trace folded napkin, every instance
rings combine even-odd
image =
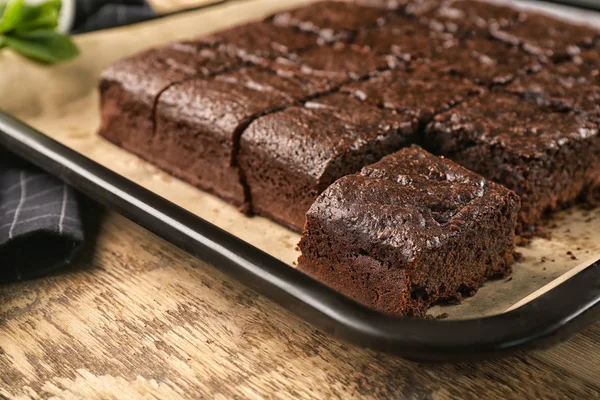
[[[9,153],[8,149],[0,149],[0,282],[12,281],[37,277],[71,262],[84,240],[78,197],[75,191],[59,180],[47,174]],[[81,32],[138,22],[156,16],[145,1],[139,0],[106,1],[90,0],[76,0],[75,5],[75,17],[72,32]]]
[[[71,30],[74,33],[79,33],[108,28],[142,21],[156,17],[156,14],[145,0],[124,0],[116,1],[94,0],[77,0],[75,3],[75,15],[74,24]]]
[[[43,172],[0,149],[0,281],[20,280],[38,276],[69,263],[83,242],[83,234],[76,195],[74,191],[61,181]]]

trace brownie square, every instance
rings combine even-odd
[[[448,0],[443,2],[440,7],[428,9],[424,12],[418,13],[419,21],[428,25],[433,29],[441,31],[450,32],[454,34],[468,36],[483,36],[488,35],[490,29],[496,29],[510,26],[516,22],[519,16],[519,11],[514,8],[502,5],[476,0]]]
[[[597,124],[593,123],[587,115],[573,112],[555,112],[532,101],[528,101],[508,93],[491,93],[469,100],[446,112],[436,116],[427,128],[426,137],[429,148],[438,154],[445,155],[464,166],[515,191],[522,198],[522,208],[519,215],[518,232],[525,233],[533,231],[546,211],[553,211],[571,203],[587,191],[600,172],[596,159],[600,149],[600,140]]]
[[[429,64],[435,69],[470,79],[478,84],[490,86],[509,83],[515,76],[541,70],[541,65],[537,57],[519,50],[517,46],[482,37],[465,38],[460,40],[448,33],[439,32],[417,22],[406,19],[394,21],[382,27],[362,32],[356,38],[355,45],[370,50],[374,53],[394,57],[401,63],[412,65],[417,64]]]
[[[408,18],[401,18],[392,21],[379,28],[364,30],[359,32],[353,43],[357,46],[366,48],[377,54],[392,56],[396,57],[399,61],[406,62],[417,60],[431,60],[435,54],[440,52],[440,48],[444,47],[447,41],[454,39],[451,35],[445,35],[433,30],[426,26]]]
[[[159,94],[173,83],[199,76],[207,76],[239,66],[239,61],[213,49],[182,43],[176,43],[167,47],[149,50],[117,62],[103,72],[100,80],[101,126],[99,134],[130,151],[141,152],[148,150],[148,140],[152,135],[154,105]]]
[[[294,107],[259,118],[251,124],[241,137],[239,160],[250,194],[253,212],[268,217],[299,232],[304,225],[305,213],[318,195],[329,185],[341,176],[358,171],[362,167],[410,143],[416,130],[416,122],[411,116],[398,114],[390,110],[384,110],[367,105],[346,94],[336,93],[318,99],[301,106]]]
[[[268,67],[281,76],[292,76],[298,79],[305,79],[320,80],[326,82],[332,89],[351,81],[368,77],[380,71],[392,68],[397,66],[387,58],[373,53],[367,49],[338,44],[334,46],[322,46],[310,49],[301,54],[286,58],[280,57]]]
[[[383,24],[385,20],[393,16],[393,14],[384,12],[376,7],[365,7],[349,2],[327,1],[313,3],[304,7],[289,11],[281,12],[269,18],[275,25],[289,27],[294,27],[302,31],[316,34],[321,38],[323,42],[331,42],[350,39],[354,33],[363,28],[375,26]]]
[[[600,85],[600,56],[599,51],[595,49],[582,51],[579,55],[573,57],[572,60],[555,65],[555,67],[561,74],[566,75],[583,77],[593,82],[597,85]]]
[[[583,48],[589,48],[599,42],[600,36],[600,30],[585,25],[572,23],[541,14],[529,13],[520,13],[518,23],[492,30],[493,36],[502,41],[515,45],[519,45],[525,50],[538,56],[556,61],[560,61],[579,54]]]
[[[247,198],[237,165],[237,150],[239,146],[239,138],[244,130],[252,121],[260,116],[287,106],[306,96],[305,88],[291,78],[284,78],[256,66],[238,71],[219,75],[212,79],[195,79],[171,86],[159,98],[157,107],[156,132],[152,140],[152,150],[141,155],[171,173],[202,189],[213,193],[238,206],[242,205],[246,206]]]
[[[583,112],[588,114],[592,117],[598,117],[600,122],[600,87],[582,75],[574,75],[565,74],[566,69],[549,66],[541,72],[530,76],[523,76],[518,78],[506,87],[506,91],[520,96],[526,99],[534,101],[541,105],[545,106],[557,111],[566,111]]]
[[[264,22],[255,22],[234,27],[197,40],[201,45],[214,47],[233,57],[238,57],[242,60],[256,64],[262,63],[266,60],[273,60],[278,57],[287,55],[316,45],[316,39],[311,35],[286,27],[278,26]]]
[[[368,306],[390,314],[424,317],[430,305],[446,301],[456,302],[466,295],[472,295],[486,279],[505,275],[513,262],[514,230],[519,204],[518,196],[506,188],[489,181],[449,160],[435,156],[414,145],[387,156],[377,163],[366,167],[358,174],[346,176],[338,180],[320,195],[308,212],[306,224],[299,246],[301,251],[298,268],[318,280]]]
[[[423,126],[427,123],[436,115],[460,103],[470,97],[482,93],[482,89],[466,79],[434,71],[429,66],[420,66],[414,70],[397,70],[384,72],[379,75],[367,80],[346,85],[340,90],[351,94],[357,98],[371,105],[392,110],[413,116]]]
[[[542,67],[538,60],[533,56],[521,51],[515,46],[484,38],[471,38],[458,41],[447,41],[443,47],[438,48],[431,63],[432,66],[440,70],[459,76],[471,79],[475,83],[486,86],[503,85],[508,83],[517,76],[539,71]]]

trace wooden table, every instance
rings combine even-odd
[[[105,399],[110,398],[144,399],[251,398],[273,397],[286,399],[358,397],[424,399],[465,398],[536,398],[598,398],[600,394],[600,323],[558,347],[488,362],[453,365],[420,365],[338,342],[273,303],[116,214],[106,212],[78,262],[60,274],[36,281],[0,286],[0,397],[15,398]]]

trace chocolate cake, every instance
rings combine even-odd
[[[593,47],[600,41],[600,31],[588,26],[571,23],[542,14],[530,12],[519,14],[519,21],[509,26],[501,27],[491,30],[494,37],[508,43],[519,46],[525,50],[540,57],[554,61],[562,61],[580,53],[582,49]]]
[[[488,86],[507,83],[517,76],[539,71],[542,67],[538,58],[522,51],[516,46],[488,38],[478,37],[459,39],[450,34],[437,32],[420,23],[406,19],[392,21],[382,27],[361,32],[355,40],[355,45],[367,48],[378,54],[396,57],[399,63],[430,64],[434,69],[469,79],[478,84]]]
[[[458,104],[472,96],[480,94],[484,91],[468,80],[436,71],[427,66],[419,66],[413,70],[400,70],[388,71],[368,80],[345,85],[342,90],[369,104],[379,107],[394,110],[401,113],[413,116],[423,127],[436,115]]]
[[[600,173],[595,161],[600,148],[600,138],[597,125],[587,114],[570,111],[558,112],[538,104],[508,93],[496,92],[468,100],[454,108],[435,117],[426,130],[427,146],[437,153],[445,155],[464,166],[515,191],[522,198],[522,208],[519,214],[518,232],[531,232],[546,212],[555,210],[572,203],[587,190]]]
[[[298,231],[302,230],[306,212],[316,197],[334,181],[344,175],[356,172],[362,167],[410,143],[416,130],[417,120],[412,116],[370,106],[345,94],[338,93],[319,98],[304,105],[290,108],[258,119],[251,124],[241,137],[239,160],[249,191],[253,211]]]
[[[326,80],[332,89],[352,81],[369,77],[380,71],[397,67],[395,63],[382,55],[378,55],[367,49],[348,45],[339,44],[332,46],[324,46],[310,49],[300,54],[285,58],[280,57],[268,67],[281,76],[296,77],[300,79],[307,76],[313,79]]]
[[[600,86],[596,85],[592,80],[580,74],[576,75],[569,75],[562,66],[558,68],[549,66],[543,71],[532,76],[520,77],[506,87],[506,91],[520,96],[526,99],[534,101],[541,105],[548,107],[557,111],[566,111],[583,112],[588,114],[592,117],[596,116],[600,118]]]
[[[237,153],[240,137],[250,123],[261,116],[300,102],[330,89],[333,85],[326,79],[308,74],[286,76],[277,74],[260,66],[254,66],[233,72],[221,74],[212,79],[197,78],[173,85],[163,92],[157,103],[156,124],[152,150],[143,155],[162,168],[203,189],[211,192],[239,206],[246,205],[248,201],[237,163]]]
[[[369,305],[396,314],[422,316],[429,305],[439,301],[457,300],[476,289],[486,277],[505,273],[512,260],[513,225],[521,235],[534,231],[544,214],[580,200],[596,206],[600,201],[600,31],[501,5],[469,0],[358,0],[354,2],[323,1],[223,31],[147,51],[115,63],[102,74],[100,83],[102,136],[188,182],[250,212],[265,216],[298,231],[306,224],[301,267],[315,277]],[[509,187],[522,197],[523,206],[517,217],[518,201],[515,194],[476,175]],[[415,147],[393,153],[416,142],[444,160]]]
[[[256,22],[234,27],[224,31],[216,33],[210,36],[197,39],[198,44],[212,47],[232,57],[237,57],[244,61],[260,64],[267,60],[271,60],[317,45],[316,39],[311,35],[287,28],[263,22]]]
[[[436,157],[415,146],[387,156],[377,163],[363,168],[359,174],[346,176],[338,180],[319,196],[308,212],[306,226],[299,246],[302,252],[298,268],[320,281],[368,306],[390,314],[423,317],[430,306],[441,301],[458,301],[465,295],[472,295],[487,278],[503,276],[508,272],[513,261],[514,230],[519,204],[518,196],[500,185],[490,182],[447,159]]]
[[[104,71],[100,79],[101,125],[100,134],[115,143],[137,154],[144,154],[150,150],[148,141],[153,131],[153,111],[156,100],[163,90],[175,82],[198,76],[208,76],[238,66],[240,61],[212,49],[176,43],[165,48],[153,49],[117,62]]]
[[[463,36],[487,36],[490,30],[510,27],[516,23],[520,14],[519,10],[508,6],[486,2],[478,0],[443,0],[439,6],[422,8],[421,10],[413,12],[421,23],[427,24],[430,28],[439,31],[444,31]]]
[[[454,40],[453,36],[444,34],[430,29],[425,25],[413,20],[405,18],[398,18],[388,23],[381,27],[372,29],[366,29],[359,32],[353,42],[357,46],[367,48],[377,54],[396,57],[399,61],[406,62],[417,60],[431,60],[449,40]]]
[[[294,27],[305,32],[310,32],[319,36],[325,42],[331,42],[350,39],[357,31],[363,28],[374,26],[381,25],[388,19],[394,16],[394,14],[384,12],[376,7],[366,7],[350,2],[342,2],[320,1],[301,8],[276,14],[268,19],[276,25],[288,27]]]

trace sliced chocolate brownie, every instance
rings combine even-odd
[[[435,115],[477,94],[481,94],[483,90],[475,85],[471,81],[451,75],[434,71],[429,66],[420,66],[413,70],[402,70],[386,71],[375,77],[364,81],[352,83],[344,86],[341,90],[348,93],[365,102],[372,105],[393,110],[413,116],[424,127]]]
[[[429,28],[425,25],[406,19],[394,21],[382,27],[361,32],[355,41],[355,45],[367,48],[376,53],[395,57],[401,62],[415,64],[429,64],[437,70],[468,78],[478,84],[487,85],[505,84],[509,82],[516,76],[540,70],[541,64],[537,58],[520,50],[516,46],[488,38],[478,37],[459,39],[450,34],[436,31]]]
[[[149,141],[153,130],[153,111],[156,100],[160,93],[175,82],[198,76],[206,76],[239,66],[239,60],[209,48],[194,46],[183,43],[176,43],[164,48],[152,49],[129,58],[118,61],[103,72],[100,81],[101,123],[100,134],[111,141],[135,153],[148,151]]]
[[[559,67],[547,66],[542,72],[529,76],[523,76],[518,78],[506,87],[506,91],[536,102],[541,105],[545,106],[558,111],[567,111],[584,112],[593,117],[596,116],[600,119],[600,86],[596,85],[593,81],[581,75],[571,75],[565,74],[565,68],[560,66]]]
[[[554,210],[571,203],[584,193],[600,173],[596,159],[600,149],[600,138],[597,124],[591,121],[589,115],[573,112],[556,112],[538,104],[507,93],[490,93],[469,100],[446,112],[436,116],[427,128],[426,135],[429,148],[438,154],[446,155],[464,166],[510,188],[520,195],[523,203],[519,218],[518,230],[522,233],[532,231],[545,212]]]
[[[502,41],[515,45],[519,45],[525,50],[538,56],[556,61],[560,61],[579,54],[583,48],[589,48],[600,41],[600,30],[588,26],[569,22],[538,13],[528,12],[520,14],[518,23],[492,30],[493,36]]]
[[[196,186],[213,193],[237,205],[245,204],[247,200],[237,166],[236,154],[241,133],[256,118],[309,98],[330,87],[326,80],[311,79],[310,75],[303,75],[301,81],[294,76],[282,76],[257,65],[233,72],[221,74],[212,79],[194,79],[173,85],[160,96],[157,106],[155,135],[152,140],[152,152],[140,155]]]
[[[447,42],[454,39],[452,35],[442,33],[432,30],[426,26],[408,18],[401,18],[392,21],[381,27],[373,29],[368,29],[360,31],[354,41],[355,45],[369,49],[375,53],[388,56],[393,56],[404,63],[417,60],[429,60],[433,59],[435,54],[440,52]]]
[[[444,0],[440,6],[427,9],[417,15],[420,22],[426,24],[434,30],[449,32],[463,36],[485,36],[489,35],[489,30],[509,27],[515,23],[519,16],[519,10],[508,6],[477,0]]]
[[[370,106],[346,94],[337,93],[314,100],[303,106],[294,107],[256,119],[241,136],[239,162],[248,186],[254,212],[273,219],[295,230],[302,230],[306,212],[314,200],[327,186],[340,177],[357,171],[362,167],[410,143],[416,130],[416,121],[411,115],[404,115]]]
[[[323,42],[331,42],[350,39],[359,29],[380,25],[384,23],[386,19],[393,18],[394,14],[381,10],[376,7],[365,7],[351,2],[327,1],[321,1],[297,9],[276,14],[268,19],[278,26],[293,27],[305,32],[310,32],[319,36]]]
[[[382,70],[393,68],[397,65],[384,56],[375,54],[368,49],[339,44],[332,46],[322,46],[310,49],[292,57],[280,57],[268,67],[281,76],[297,77],[299,79],[306,77],[313,79],[325,80],[334,88],[351,81],[368,77]]]
[[[230,29],[205,38],[174,43],[166,47],[153,49],[117,62],[104,71],[101,77],[100,87],[102,118],[101,135],[129,150],[139,154],[150,150],[148,140],[152,135],[155,104],[159,95],[171,85],[196,77],[208,77],[224,71],[239,69],[247,62],[262,63],[317,44],[313,36],[288,28],[278,27],[265,23],[252,23]]]
[[[264,22],[255,22],[234,27],[196,40],[199,44],[216,48],[233,57],[238,57],[242,60],[256,64],[260,64],[267,60],[273,60],[278,57],[287,55],[312,46],[316,46],[317,42],[314,36],[286,27],[278,26]]]
[[[447,42],[445,46],[440,48],[431,64],[436,68],[452,74],[470,79],[478,84],[488,86],[507,84],[516,77],[541,70],[542,66],[536,58],[520,50],[515,46],[484,38],[474,38]]]
[[[513,262],[514,230],[519,204],[518,196],[504,187],[491,182],[449,160],[434,156],[415,146],[387,156],[377,163],[364,168],[359,174],[346,176],[338,180],[319,196],[308,212],[303,236],[299,245],[301,252],[298,268],[318,280],[368,306],[390,314],[423,317],[431,305],[443,301],[459,301],[464,295],[472,295],[486,279],[505,275]]]
[[[560,74],[570,76],[577,76],[585,78],[598,85],[600,85],[600,52],[596,49],[589,49],[591,50],[586,50],[575,56],[571,60],[555,65],[554,67]]]

